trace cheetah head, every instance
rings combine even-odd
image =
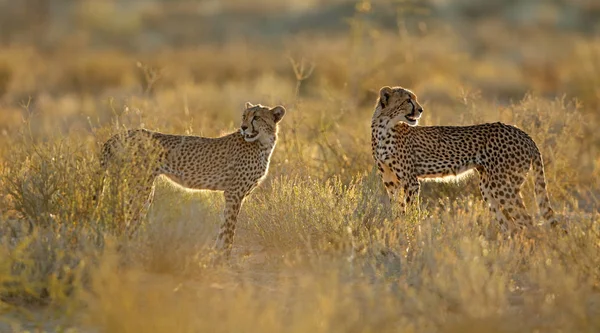
[[[246,102],[245,109],[242,118],[242,123],[240,127],[240,132],[247,142],[253,142],[259,140],[262,142],[267,142],[277,134],[277,124],[283,117],[286,111],[283,106],[277,106],[272,108],[258,104],[256,105]]]
[[[401,87],[395,87],[391,88],[387,86],[380,89],[379,97],[373,117],[374,119],[378,119],[384,122],[389,129],[394,126],[399,122],[403,122],[411,126],[416,126],[423,111],[422,107],[417,101],[416,95],[409,90]]]

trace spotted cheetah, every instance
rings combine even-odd
[[[400,204],[400,209],[403,214],[409,205],[415,205],[419,195],[420,180],[457,176],[475,168],[480,176],[479,186],[482,195],[503,231],[515,231],[531,225],[533,220],[526,210],[521,196],[520,189],[531,166],[535,176],[535,192],[541,215],[553,225],[557,224],[550,204],[546,189],[543,161],[539,150],[532,138],[519,128],[498,122],[467,126],[417,126],[423,110],[414,93],[401,87],[386,87],[380,89],[379,95],[372,119],[372,154],[391,201],[397,200],[401,189],[404,193],[404,197]]]
[[[223,191],[225,199],[224,216],[225,220],[218,234],[216,245],[217,249],[223,250],[229,255],[233,242],[237,217],[244,199],[267,175],[271,155],[276,144],[278,125],[287,110],[282,106],[270,107],[246,103],[242,118],[240,130],[219,138],[165,134],[142,129],[132,130],[113,136],[102,147],[101,165],[107,171],[110,164],[122,163],[117,158],[118,154],[123,155],[124,147],[133,150],[125,150],[125,156],[129,163],[133,164],[134,172],[142,173],[144,169],[149,169],[148,175],[135,185],[134,191],[146,201],[144,206],[135,205],[134,198],[129,198],[127,232],[131,235],[138,227],[140,218],[144,215],[153,198],[155,177],[162,175],[183,187],[191,189]]]

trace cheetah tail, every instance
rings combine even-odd
[[[543,159],[541,154],[536,147],[532,162],[532,167],[534,172],[535,182],[535,194],[540,212],[543,217],[549,222],[551,226],[555,226],[557,223],[554,212],[550,204],[550,203],[546,187],[546,181],[545,176]]]

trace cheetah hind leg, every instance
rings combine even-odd
[[[507,182],[506,183],[511,185],[505,188],[505,210],[507,214],[515,223],[517,228],[526,232],[527,237],[533,236],[535,232],[532,216],[528,213],[524,204],[521,192],[521,187],[525,180],[525,176],[520,174],[513,174]]]
[[[521,188],[525,180],[528,171],[528,167],[524,167],[520,170],[515,170],[500,177],[500,178],[506,185],[501,188],[496,188],[495,190],[501,198],[498,199],[501,205],[503,205],[509,218],[513,219],[518,229],[524,230],[533,231],[533,220],[530,214],[528,213],[523,201],[521,193]]]
[[[125,234],[131,239],[139,229],[144,219],[147,215],[153,201],[155,190],[154,181],[157,176],[153,175],[142,185],[141,185],[136,189],[138,194],[135,198],[130,199],[127,214],[127,221],[125,227]],[[136,199],[140,201],[135,202]]]
[[[526,210],[521,197],[519,191],[511,187],[497,188],[490,189],[491,196],[499,203],[499,210],[507,217],[509,222],[510,222],[508,231],[511,236],[514,236],[518,233],[524,230],[530,233],[531,229],[526,227],[532,226],[532,221],[531,217]]]
[[[512,190],[515,198],[510,198],[506,200],[506,210],[508,214],[515,222],[517,226],[521,229],[529,228],[533,227],[533,221],[531,216],[527,211],[522,198],[521,193],[519,188],[516,187]],[[511,189],[506,189],[509,191]]]
[[[490,210],[499,224],[500,232],[505,233],[509,231],[510,222],[501,209],[500,205],[496,199],[492,194],[492,189],[491,189],[489,176],[483,171],[479,170],[480,174],[480,183],[479,185],[482,196],[484,200],[487,204]]]

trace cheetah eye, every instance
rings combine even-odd
[[[256,117],[252,117],[251,121],[249,122],[253,123],[254,123],[254,122],[256,119]]]

